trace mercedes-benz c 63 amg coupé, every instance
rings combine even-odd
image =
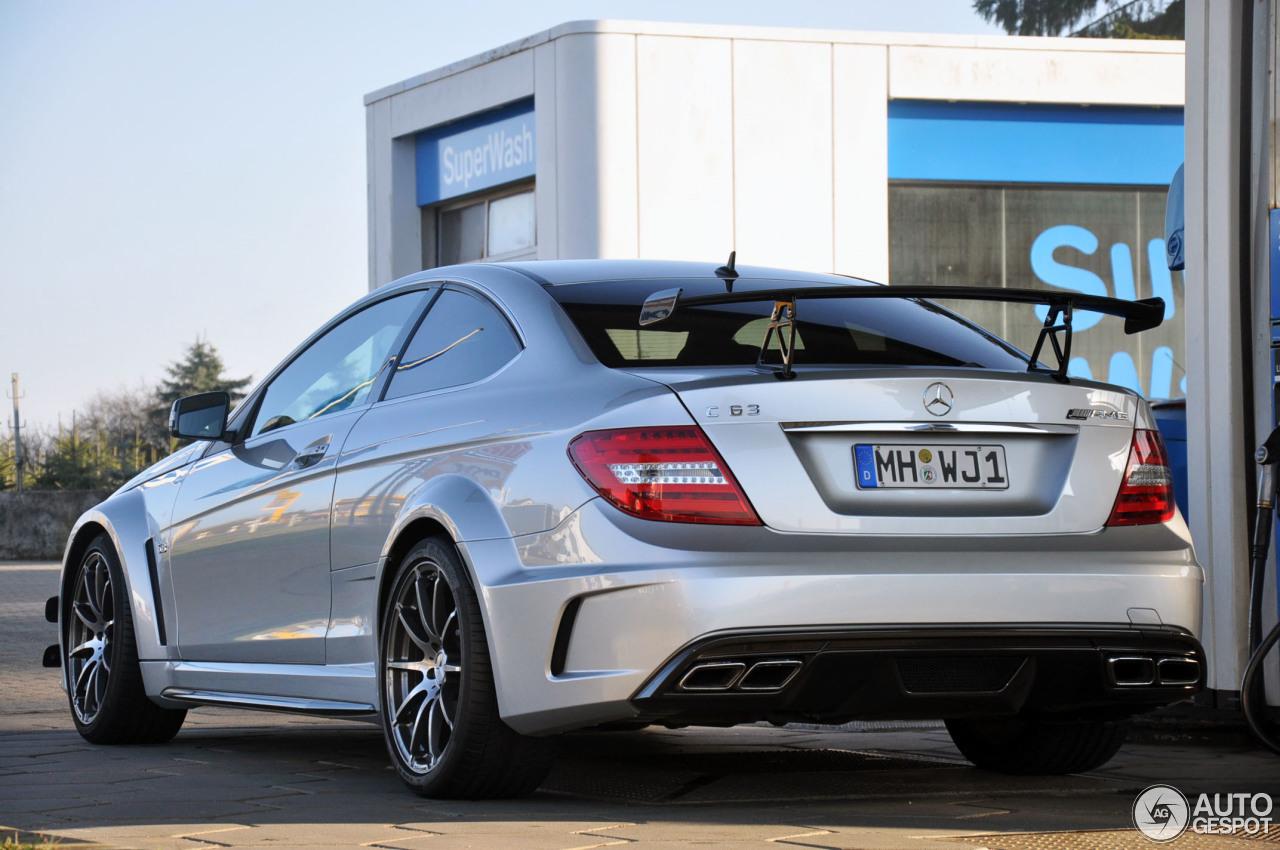
[[[1187,698],[1203,686],[1205,661],[1198,634],[1203,574],[1173,500],[1169,467],[1147,403],[1130,390],[1067,376],[1073,309],[1112,314],[1132,333],[1160,324],[1164,306],[1055,291],[882,286],[839,276],[724,265],[635,261],[555,261],[449,267],[418,273],[368,294],[319,329],[234,408],[217,392],[175,402],[170,429],[191,442],[82,516],[67,543],[60,593],[46,611],[60,633],[45,662],[61,668],[76,728],[93,743],[158,742],[174,736],[191,706],[215,705],[370,718],[382,725],[393,766],[413,790],[431,796],[498,797],[531,791],[547,772],[554,734],[592,727],[941,718],[963,754],[982,768],[1021,773],[1073,772],[1102,764],[1117,751],[1132,715]],[[933,296],[1007,301],[1030,316],[1043,304],[1044,326],[1030,356],[929,300]]]

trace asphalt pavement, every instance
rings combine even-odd
[[[68,848],[86,848],[81,842],[140,850],[219,847],[520,848],[555,850],[632,846],[646,850],[708,846],[732,848],[888,848],[1034,850],[1045,848],[1153,848],[1158,846],[1132,828],[1131,810],[1138,793],[1153,784],[1172,784],[1194,801],[1199,793],[1280,795],[1280,760],[1241,741],[1207,743],[1178,739],[1129,743],[1109,765],[1087,774],[1063,777],[1009,777],[977,770],[962,759],[939,724],[879,724],[850,728],[747,727],[578,734],[564,737],[553,773],[534,796],[511,802],[437,802],[417,797],[403,788],[389,764],[379,729],[369,724],[217,709],[195,709],[174,741],[158,746],[97,747],[77,736],[55,671],[40,667],[40,651],[56,637],[43,618],[44,599],[56,590],[56,564],[0,564],[0,837],[49,835]],[[1266,835],[1212,836],[1187,833],[1169,846],[1260,849],[1280,841],[1280,828]]]

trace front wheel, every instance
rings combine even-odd
[[[433,537],[415,546],[404,558],[382,612],[380,648],[381,708],[383,729],[391,758],[402,780],[419,795],[441,798],[494,798],[524,795],[535,789],[550,768],[550,742],[519,735],[500,719],[487,643],[478,601],[452,542]]]
[[[145,694],[123,573],[108,535],[99,534],[84,551],[70,588],[71,597],[63,609],[64,660],[73,719],[81,736],[95,744],[158,743],[171,739],[180,729],[187,711],[167,709],[152,702]]]
[[[1124,742],[1128,726],[1124,722],[1093,720],[1049,720],[1007,717],[1003,718],[956,718],[945,721],[948,731],[960,752],[978,767],[1002,773],[1028,775],[1057,775],[1081,772],[1100,767],[1113,757]]]

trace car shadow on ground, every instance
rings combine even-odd
[[[152,746],[100,747],[84,743],[72,729],[30,729],[0,738],[0,823],[26,828],[169,823],[425,823],[442,818],[449,822],[663,820],[738,823],[815,818],[863,823],[869,818],[925,825],[1012,808],[978,801],[1039,794],[1095,799],[1079,808],[1101,813],[1108,824],[1127,810],[1118,783],[1089,777],[1007,777],[973,768],[947,748],[944,731],[914,733],[923,745],[914,752],[885,750],[877,735],[754,727],[586,733],[563,736],[552,772],[535,795],[517,801],[434,801],[417,797],[403,787],[390,765],[379,729],[366,724],[301,720],[274,726],[229,727],[192,723],[170,743]]]

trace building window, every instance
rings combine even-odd
[[[1165,300],[1165,323],[1156,330],[1127,337],[1120,320],[1084,311],[1077,313],[1069,374],[1124,385],[1154,399],[1185,396],[1183,275],[1166,268],[1163,227],[1167,189],[1163,186],[1070,185],[889,181],[890,283],[911,285],[956,284],[1062,290],[1133,300],[1157,295]],[[1043,320],[1030,305],[957,301],[944,304],[1029,352]]]
[[[536,241],[535,192],[531,184],[507,188],[484,196],[423,209],[424,268],[485,260],[505,260],[531,258],[535,255]]]

